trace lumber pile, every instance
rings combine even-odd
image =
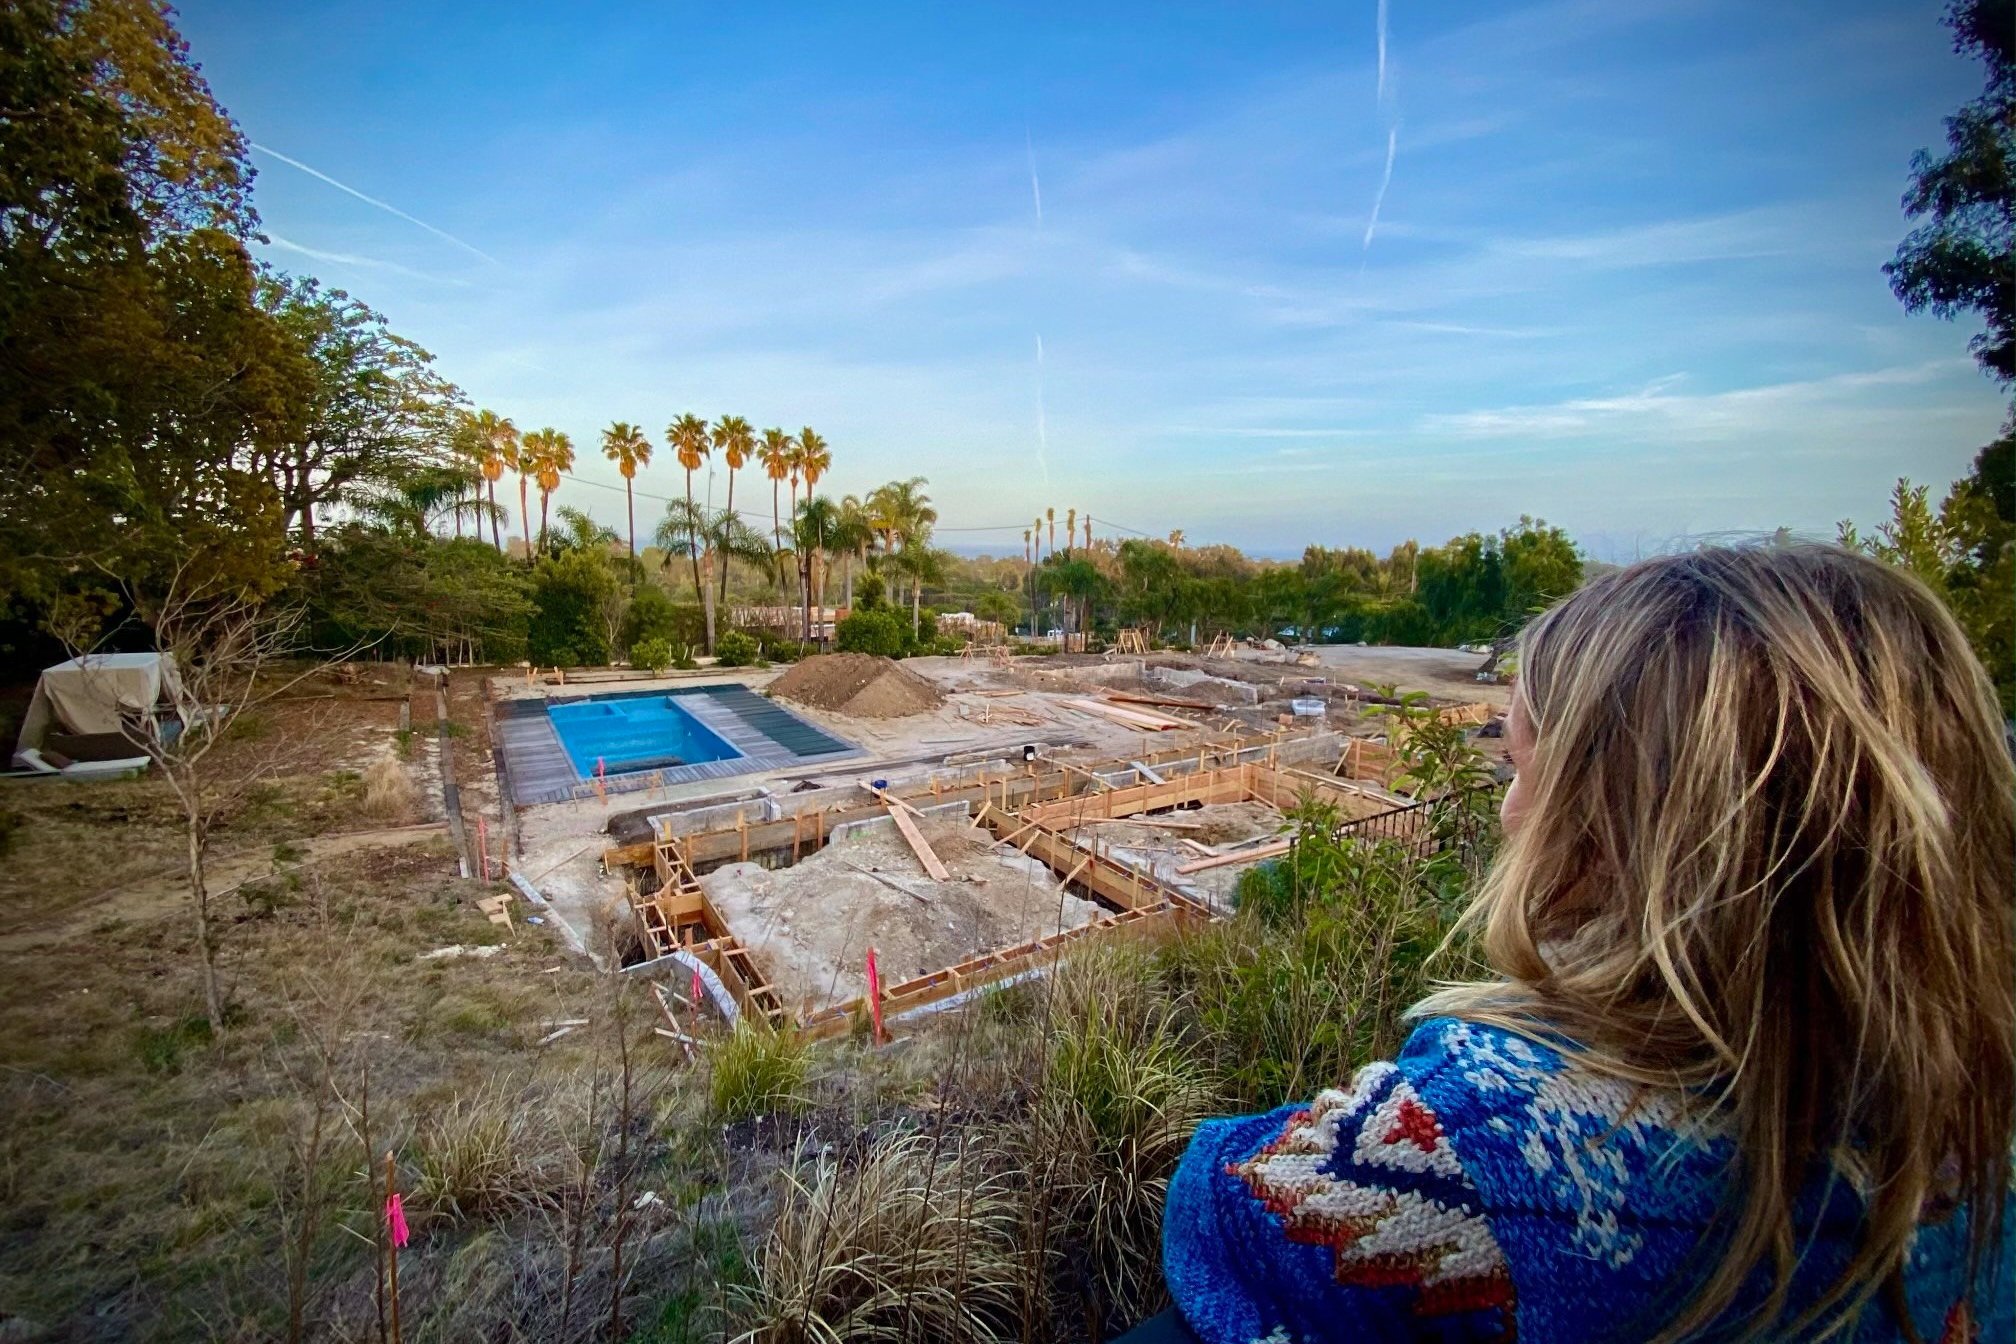
[[[1062,702],[1069,706],[1101,715],[1126,727],[1149,731],[1169,731],[1196,727],[1194,723],[1162,714],[1150,709],[1120,705],[1109,701],[1075,697]]]

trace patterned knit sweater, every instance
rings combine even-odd
[[[1366,1066],[1345,1090],[1324,1091],[1312,1104],[1201,1126],[1169,1189],[1164,1231],[1166,1277],[1185,1320],[1207,1344],[1300,1344],[1304,1341],[1629,1341],[1653,1336],[1714,1260],[1713,1217],[1730,1196],[1727,1139],[1685,1132],[1677,1101],[1578,1068],[1569,1056],[1502,1030],[1452,1019],[1432,1019],[1417,1028],[1397,1061]],[[2016,1271],[1979,1286],[1970,1310],[1961,1308],[1967,1237],[1965,1211],[1952,1211],[1920,1228],[1904,1278],[1916,1330],[1923,1341],[2016,1341]],[[1795,1308],[1832,1283],[1851,1251],[1861,1209],[1858,1198],[1840,1182],[1817,1180],[1796,1213],[1809,1245],[1792,1284]],[[1890,1312],[1869,1308],[1845,1338],[1863,1344],[1905,1339]],[[1756,1305],[1767,1286],[1760,1271],[1738,1304]]]

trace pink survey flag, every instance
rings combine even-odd
[[[692,970],[691,989],[691,995],[693,1010],[697,1013],[703,1000],[703,979],[697,966]]]
[[[875,951],[872,947],[867,951],[866,966],[868,993],[875,1038],[879,1043],[884,1037],[882,1021],[881,990]]]
[[[386,1215],[392,1243],[395,1248],[404,1248],[410,1240],[410,1231],[403,1210],[402,1196],[396,1191],[389,1196],[386,1206]]]

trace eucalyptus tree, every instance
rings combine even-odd
[[[625,483],[631,581],[634,587],[636,557],[634,503],[634,479],[639,469],[649,465],[652,455],[652,444],[638,427],[627,422],[616,422],[603,431],[602,444],[604,457],[616,463]]]

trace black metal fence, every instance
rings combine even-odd
[[[1340,824],[1335,834],[1341,839],[1397,843],[1421,859],[1451,851],[1468,866],[1481,868],[1496,847],[1499,831],[1497,809],[1502,790],[1495,784],[1438,799],[1418,801]]]

